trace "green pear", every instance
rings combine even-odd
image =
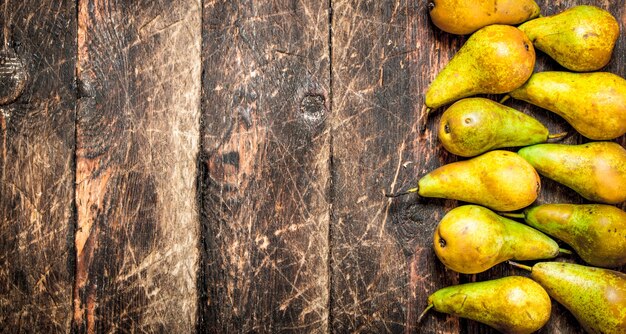
[[[613,206],[600,204],[543,204],[525,210],[520,218],[524,218],[527,224],[551,236],[559,239],[571,246],[584,261],[594,266],[605,267],[618,267],[626,264],[626,212]],[[505,216],[515,217],[515,214],[505,214]]]
[[[555,138],[564,134],[550,135],[546,127],[534,118],[516,110],[485,98],[467,98],[456,102],[445,111],[441,118],[440,123],[438,137],[445,149],[454,154],[465,157],[472,157],[497,148],[525,146],[544,142],[551,138]]]
[[[543,287],[551,297],[564,306],[571,312],[588,333],[617,334],[626,333],[626,275],[620,272],[604,269],[589,267],[575,264],[555,262],[539,262],[532,267],[511,263],[516,266],[531,271],[531,277]]]
[[[509,260],[534,260],[554,258],[560,253],[559,245],[548,236],[526,225],[501,216],[486,208],[474,205],[464,205],[456,208],[447,213],[437,227],[434,233],[434,249],[437,256],[446,267],[463,274],[473,274],[483,272],[500,263]]]
[[[540,190],[540,178],[533,167],[515,153],[507,151],[492,151],[468,160],[451,163],[438,168],[424,176],[418,182],[418,186],[405,192],[396,194],[387,194],[388,197],[395,197],[410,193],[416,192],[423,197],[431,197],[453,199],[482,205],[498,211],[512,211],[527,207],[535,201]]]
[[[431,18],[434,24],[442,30],[449,33],[462,35],[472,33],[481,28],[489,25],[496,24],[517,25],[540,15],[540,9],[534,0],[502,0],[498,1],[488,0],[431,0],[428,5]]]
[[[540,174],[556,181],[572,189],[588,200],[610,204],[617,204],[626,200],[626,150],[617,143],[609,142],[593,142],[580,145],[548,144],[539,144],[519,149],[518,154],[528,161]]]
[[[564,67],[570,70],[579,72],[590,71],[595,71],[607,65],[611,58],[615,44],[620,32],[619,24],[615,18],[608,12],[598,7],[582,5],[573,7],[556,15],[538,18],[525,23],[518,27],[529,37],[536,48],[546,53]]]
[[[425,313],[431,308],[437,311],[477,321],[492,327],[503,333],[522,334],[527,334],[535,332],[544,326],[550,318],[551,310],[551,301],[546,291],[539,284],[528,278],[520,276],[510,276],[488,281],[469,283],[446,287],[439,290],[429,296],[428,301],[428,306],[417,321],[420,322]]]
[[[626,80],[614,74],[605,72],[587,73],[552,72],[540,72],[532,75],[528,81],[521,87],[509,93],[511,97],[528,102],[553,112],[561,116],[575,129],[585,137],[596,140],[608,140],[616,138],[626,133]]]
[[[490,25],[479,30],[472,35],[445,67],[438,74],[426,92],[425,103],[428,108],[435,109],[462,98],[478,94],[496,94],[507,93],[521,86],[532,74],[535,62],[535,52],[532,44],[525,34],[515,27],[502,25]]]

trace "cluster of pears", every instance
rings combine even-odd
[[[452,153],[469,159],[442,166],[422,177],[417,187],[393,196],[416,192],[421,196],[454,199],[470,203],[449,211],[436,228],[433,239],[435,254],[447,268],[463,274],[481,273],[504,261],[531,272],[532,279],[516,276],[443,288],[428,297],[428,306],[420,318],[430,309],[480,321],[504,333],[532,333],[544,326],[551,314],[551,297],[566,307],[589,333],[626,333],[626,274],[609,269],[626,265],[626,213],[613,205],[626,201],[626,150],[617,143],[602,141],[614,139],[626,134],[626,80],[612,73],[595,72],[609,63],[619,32],[619,24],[609,12],[593,6],[576,6],[553,16],[541,17],[539,8],[533,0],[470,1],[466,0],[430,0],[428,7],[433,23],[442,30],[455,34],[473,34],[432,82],[425,95],[426,119],[431,111],[454,102],[440,118],[438,136],[444,148]],[[583,136],[597,141],[579,145],[549,143],[564,137],[565,133],[551,134],[545,126],[535,119],[503,104],[509,98],[519,99],[558,114]],[[540,174],[563,184],[595,204],[546,204],[529,207],[536,200],[541,188]],[[531,267],[511,261],[552,259],[562,253],[571,254],[570,250],[562,249],[552,236],[570,246],[590,266],[558,262],[540,262]],[[534,73],[536,47],[570,71]],[[500,103],[485,98],[471,97],[478,94],[507,94]],[[497,149],[522,147],[517,153]],[[523,219],[523,224],[512,219]]]

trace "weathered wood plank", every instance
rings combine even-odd
[[[76,181],[77,229],[75,241],[77,253],[74,315],[74,330],[81,332],[152,332],[185,333],[194,330],[197,306],[196,279],[199,233],[196,203],[196,162],[199,143],[201,16],[200,1],[129,1],[113,2],[93,0],[80,0],[79,5],[78,53],[79,101],[77,132],[77,170]]]
[[[75,93],[73,89],[76,47],[76,30],[75,5],[73,1],[57,1],[13,0],[0,2],[0,97],[1,145],[0,166],[2,171],[0,189],[0,333],[38,332],[55,333],[70,332],[73,271],[72,237],[73,233],[73,198],[74,166],[73,159],[75,123]]]
[[[458,275],[447,271],[435,258],[431,245],[434,228],[444,211],[452,207],[453,202],[426,199],[418,201],[413,197],[389,201],[382,194],[413,186],[418,176],[454,158],[439,149],[433,132],[428,131],[424,137],[419,134],[422,93],[436,71],[443,65],[460,41],[431,29],[424,2],[405,1],[369,2],[346,0],[333,1],[333,107],[334,214],[331,226],[332,272],[331,309],[332,325],[337,331],[378,332],[459,332],[458,319],[436,316],[426,320],[421,328],[416,328],[417,316],[425,304],[427,294],[437,288],[458,282]]]
[[[328,3],[316,0],[244,1],[222,1],[205,1],[203,27],[203,75],[202,194],[202,254],[199,281],[201,292],[198,331],[205,333],[255,332],[328,332],[328,275],[329,173],[330,140],[326,120],[329,114],[329,20]]]

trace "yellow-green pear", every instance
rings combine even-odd
[[[484,98],[466,98],[456,102],[445,111],[441,118],[439,128],[438,137],[445,149],[454,154],[465,157],[472,157],[497,148],[525,146],[544,142],[549,139],[558,137],[565,134],[550,135],[548,129],[534,118],[507,106]]]
[[[492,327],[503,333],[520,334],[530,334],[542,328],[550,318],[551,310],[551,301],[546,291],[539,284],[528,278],[520,276],[510,276],[492,280],[456,285],[443,288],[430,295],[428,299],[428,306],[418,319],[418,323],[429,309],[477,321]]]
[[[418,186],[405,192],[397,194],[387,194],[388,197],[395,197],[409,193],[416,192],[423,197],[431,197],[453,199],[477,204],[491,208],[498,211],[512,211],[527,207],[535,201],[540,190],[540,179],[535,169],[522,158],[513,152],[495,150],[465,161],[460,161],[448,164],[438,168],[424,176],[418,182]]]
[[[516,25],[536,17],[540,14],[540,9],[534,0],[502,0],[498,1],[488,0],[431,0],[428,5],[429,10],[432,21],[437,27],[446,32],[459,35],[470,34],[483,27],[494,24]]]
[[[559,245],[553,240],[541,232],[526,225],[501,216],[486,208],[474,205],[464,205],[456,208],[447,213],[436,228],[433,241],[436,255],[445,266],[457,272],[465,274],[473,274],[482,272],[502,262],[509,260],[534,260],[554,258],[560,253]]]
[[[518,154],[528,161],[540,174],[556,181],[574,190],[585,198],[592,201],[610,204],[617,204],[626,200],[626,150],[618,144],[613,142],[592,142],[580,145],[548,144],[539,144],[519,149]]]
[[[615,18],[607,11],[594,6],[581,5],[573,7],[553,16],[541,17],[527,22],[518,27],[530,38],[536,48],[546,53],[564,67],[570,70],[580,72],[595,71],[605,66],[610,61],[616,41],[620,32],[619,24]]]
[[[526,209],[522,215],[510,214],[504,216],[524,218],[527,224],[549,235],[559,239],[571,246],[584,261],[594,266],[605,267],[617,267],[626,264],[626,213],[618,208],[610,205],[598,204],[545,204]]]
[[[478,94],[496,94],[507,93],[521,86],[532,74],[535,62],[535,52],[531,42],[525,34],[515,27],[502,25],[490,25],[479,30],[472,35],[445,67],[438,74],[426,92],[425,103],[428,108],[435,109],[462,98]]]
[[[626,80],[614,74],[606,72],[584,73],[556,72],[540,72],[532,75],[524,85],[508,94],[514,98],[528,102],[553,112],[564,118],[574,129],[587,138],[597,140],[607,140],[616,138],[626,133]]]
[[[588,333],[617,334],[626,334],[626,275],[620,272],[568,263],[552,262],[540,262],[531,267],[514,263],[515,266],[531,271],[531,278],[540,284],[550,296],[569,310]]]

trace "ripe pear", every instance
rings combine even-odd
[[[608,140],[616,138],[626,133],[626,80],[614,74],[605,72],[585,73],[553,72],[541,72],[533,74],[523,86],[513,91],[509,95],[514,98],[528,102],[553,112],[561,116],[575,129],[585,137],[596,140]]]
[[[543,204],[525,210],[521,216],[527,224],[551,236],[559,239],[571,246],[584,261],[594,266],[605,267],[617,267],[626,264],[626,212],[613,206],[600,204]],[[504,216],[515,217],[515,214],[506,214]]]
[[[531,277],[543,287],[551,297],[564,306],[571,312],[588,333],[619,334],[626,333],[626,275],[620,272],[568,263],[552,262],[542,262],[536,264],[532,267],[511,263],[516,266],[531,271]]]
[[[618,144],[613,142],[593,142],[580,145],[548,144],[539,144],[520,149],[518,153],[532,165],[536,168],[539,173],[572,189],[588,200],[610,204],[617,204],[626,200],[626,150]]]
[[[502,25],[491,25],[481,29],[472,35],[445,67],[438,74],[426,92],[425,103],[428,108],[435,109],[462,98],[478,94],[496,94],[507,93],[521,86],[532,74],[535,62],[535,52],[531,42],[525,34],[515,27]]]
[[[539,284],[528,278],[520,276],[511,276],[487,281],[462,284],[443,288],[430,295],[428,299],[428,306],[417,321],[419,322],[425,313],[432,308],[436,311],[478,321],[494,328],[503,333],[528,334],[536,331],[543,327],[550,318],[551,310],[551,302],[547,293]]]
[[[486,208],[474,205],[464,205],[456,208],[447,213],[437,227],[434,233],[434,249],[437,256],[445,266],[457,272],[465,274],[473,274],[482,272],[502,262],[509,260],[535,260],[553,258],[557,256],[560,252],[558,244],[548,236],[526,225],[501,216]]]
[[[447,109],[441,117],[438,136],[445,149],[454,154],[465,157],[472,157],[497,148],[525,146],[544,142],[549,139],[558,137],[564,134],[550,135],[546,127],[534,118],[514,109],[485,98],[467,98],[456,102]]]
[[[540,180],[539,176],[533,167],[515,153],[506,151],[492,151],[468,160],[451,163],[438,168],[424,176],[418,182],[418,186],[405,192],[396,194],[387,194],[388,197],[396,197],[409,193],[416,192],[423,197],[431,197],[453,199],[482,205],[498,211],[513,211],[526,207],[535,201],[540,190]]]
[[[518,27],[530,38],[536,48],[546,53],[564,67],[570,70],[580,72],[595,71],[605,66],[610,61],[613,50],[620,31],[618,22],[609,12],[594,6],[581,5],[573,7],[556,15],[538,18],[525,23]]]
[[[498,1],[488,0],[431,0],[428,5],[432,21],[437,27],[446,32],[459,35],[470,34],[483,27],[494,24],[517,25],[540,15],[540,9],[534,0],[502,0]]]

